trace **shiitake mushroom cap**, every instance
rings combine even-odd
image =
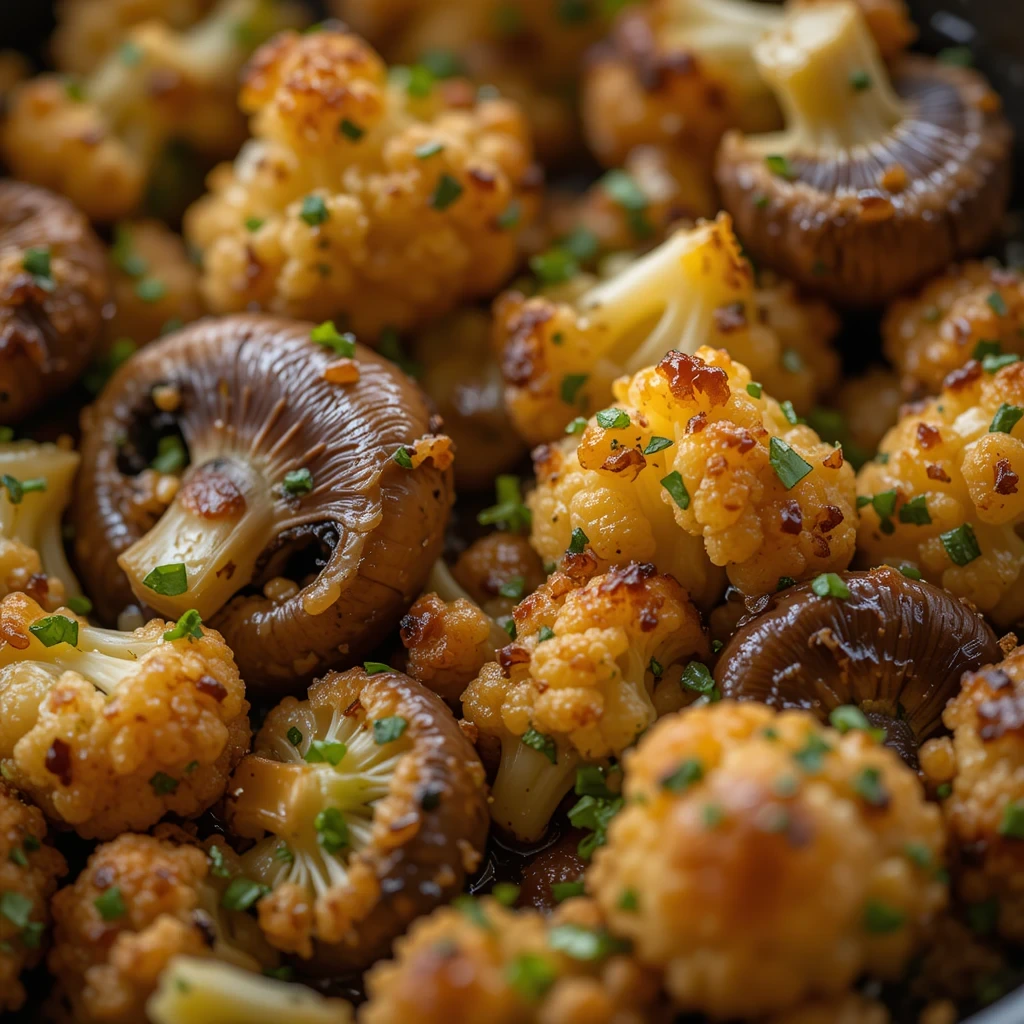
[[[768,599],[765,608],[740,620],[736,632],[721,653],[713,675],[723,698],[759,701],[779,709],[804,709],[824,720],[840,705],[857,705],[871,722],[888,730],[888,742],[913,764],[919,744],[942,730],[941,715],[947,701],[959,691],[962,673],[999,661],[1003,655],[993,631],[972,604],[926,582],[912,580],[893,567],[884,566],[870,571],[839,574],[851,594],[847,599],[815,595],[812,581],[794,586]]]
[[[84,215],[66,199],[47,190],[11,180],[0,180],[0,423],[18,422],[72,385],[89,361],[101,333],[103,308],[108,299],[109,285],[104,248]],[[26,264],[26,254],[34,250],[49,264],[48,274],[33,273],[31,263]]]
[[[359,380],[332,384],[323,376],[336,354],[311,340],[312,324],[256,314],[202,320],[143,349],[119,369],[84,419],[82,462],[74,508],[77,562],[100,619],[113,622],[133,602],[174,618],[193,606],[226,637],[249,688],[274,693],[294,691],[326,669],[358,663],[393,630],[422,587],[440,551],[453,495],[450,455],[424,392],[392,363],[359,344],[354,355]],[[166,511],[139,482],[165,437],[177,437],[191,460]],[[186,563],[195,556],[187,593],[168,597],[148,589],[141,580],[156,564]],[[397,449],[436,444],[449,459],[426,457],[411,470],[394,461]],[[282,485],[286,473],[308,469],[313,489],[289,493]],[[162,411],[154,401],[154,388],[174,395],[173,411]],[[295,584],[267,597],[264,586],[274,578]],[[222,538],[208,552],[204,535]]]

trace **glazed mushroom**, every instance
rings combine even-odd
[[[439,552],[452,497],[450,441],[436,433],[424,394],[388,361],[324,325],[245,315],[200,322],[148,347],[120,368],[92,409],[82,438],[83,463],[75,509],[79,565],[100,617],[111,620],[135,600],[175,619],[192,608],[221,632],[237,655],[247,684],[288,691],[330,667],[356,662],[394,627],[421,589]]]
[[[0,181],[0,423],[20,422],[46,400],[53,399],[70,386],[89,362],[102,326],[101,312],[109,294],[104,249],[84,215],[66,200],[43,189],[12,181]]]
[[[764,610],[741,621],[735,635],[723,651],[713,674],[723,697],[764,702],[776,708],[809,710],[824,721],[839,706],[856,705],[872,725],[887,729],[889,743],[913,763],[920,743],[942,730],[941,715],[948,700],[957,694],[962,674],[1002,658],[995,635],[978,611],[939,588],[908,577],[886,565],[870,572],[836,574],[790,588],[773,597]]]
[[[753,51],[762,74],[774,89],[786,115],[787,129],[780,133],[750,136],[730,132],[718,153],[716,173],[725,206],[754,258],[846,306],[879,304],[945,267],[953,259],[979,251],[993,235],[1006,209],[1010,186],[1011,131],[995,94],[977,72],[911,55],[898,60],[889,75],[857,6],[845,1],[793,6],[780,28],[764,37]]]
[[[240,763],[231,786],[226,818],[232,831],[258,841],[241,859],[246,875],[271,888],[257,906],[259,921],[271,945],[302,958],[314,974],[364,968],[388,953],[392,942],[417,917],[456,895],[481,858],[487,831],[487,795],[483,765],[442,700],[409,677],[368,662],[372,675],[361,669],[329,674],[310,688],[308,701],[289,697],[271,711],[254,744],[254,752]]]

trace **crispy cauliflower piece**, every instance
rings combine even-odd
[[[607,845],[598,850],[586,881],[615,935],[632,940],[639,961],[663,969],[666,988],[678,1009],[706,1013],[715,1018],[747,1017],[789,1009],[808,999],[841,996],[861,974],[897,980],[948,897],[940,869],[945,837],[938,808],[927,802],[915,773],[863,729],[840,735],[802,711],[775,712],[761,704],[724,701],[663,718],[625,760],[625,806],[609,825]]]
[[[0,483],[3,487],[0,499],[0,598],[15,591],[25,592],[49,612],[81,593],[64,551],[61,518],[68,503],[80,459],[76,452],[54,444],[20,441],[0,444]]]
[[[419,1024],[548,1024],[552,1022],[577,1022],[589,1024],[637,1024],[655,1019],[650,1013],[658,998],[657,977],[631,959],[626,946],[607,933],[592,902],[576,899],[562,906],[551,919],[533,910],[510,911],[494,899],[465,897],[458,908],[442,908],[417,922],[395,945],[394,959],[379,962],[366,974],[367,1003],[360,1009],[359,1024],[390,1024],[414,1020]]]
[[[1003,268],[994,262],[970,261],[950,268],[924,285],[916,294],[895,300],[887,309],[882,326],[884,351],[900,374],[904,391],[910,395],[935,394],[941,390],[946,376],[963,365],[968,359],[1003,353],[1024,354],[1024,276],[1018,270]]]
[[[878,456],[859,471],[857,482],[859,512],[858,559],[865,565],[908,564],[917,568],[927,580],[969,600],[1001,626],[1016,622],[1024,612],[1024,544],[1016,530],[1024,518],[1024,494],[1018,491],[1019,476],[1024,473],[1024,424],[1018,422],[1024,406],[1024,362],[1004,363],[1007,358],[981,363],[973,360],[947,376],[940,396],[905,408],[898,424],[885,435]]]
[[[242,761],[232,781],[226,815],[234,832],[259,841],[241,858],[245,873],[270,889],[257,905],[260,926],[274,947],[307,959],[316,956],[318,966],[328,971],[363,968],[387,952],[393,939],[418,915],[456,894],[482,855],[487,825],[484,769],[449,710],[437,696],[409,678],[369,662],[373,676],[361,669],[329,674],[310,688],[308,701],[287,698],[271,711],[255,740],[254,753]]]
[[[67,872],[67,866],[62,855],[46,842],[46,826],[42,813],[36,808],[23,802],[0,780],[0,1014],[20,1009],[27,995],[18,977],[23,970],[33,967],[41,959],[43,934],[49,921],[49,901],[57,887],[57,880]]]
[[[14,89],[0,139],[0,149],[15,176],[66,195],[93,220],[110,221],[130,214],[140,206],[152,172],[170,139],[181,139],[214,159],[231,154],[244,137],[244,125],[239,125],[235,103],[236,75],[254,46],[284,26],[296,24],[296,7],[263,0],[222,0],[205,18],[180,33],[165,22],[153,20],[137,24],[113,51],[80,83],[56,74],[40,75]]]
[[[249,744],[248,702],[231,653],[218,633],[200,625],[196,613],[187,613],[177,626],[157,619],[131,633],[93,628],[64,608],[49,617],[30,597],[16,592],[0,600],[0,760],[6,776],[56,820],[72,826],[84,838],[110,838],[127,829],[146,829],[170,812],[184,817],[200,815],[223,794],[228,778]]]
[[[670,576],[658,576],[653,566],[636,564],[614,569],[581,585],[560,571],[514,609],[515,640],[499,651],[497,660],[487,664],[463,694],[463,715],[484,737],[501,742],[501,760],[492,790],[491,814],[496,823],[526,842],[541,837],[559,802],[572,787],[578,765],[620,756],[656,718],[696,696],[679,684],[687,662],[709,657],[710,649],[698,613],[684,589]]]
[[[942,720],[953,735],[929,741],[920,751],[921,766],[928,780],[941,787],[939,795],[949,792],[941,804],[954,847],[966,852],[955,876],[959,896],[969,906],[991,906],[999,934],[1016,943],[1024,942],[1024,720],[1020,717],[1024,702],[1024,648],[1017,648],[1002,662],[965,675],[960,693],[947,705]]]
[[[904,397],[898,375],[890,369],[880,366],[871,366],[862,375],[845,378],[835,395],[835,410],[815,410],[809,418],[824,440],[842,441],[845,453],[856,468],[875,455],[885,434],[897,422]]]
[[[472,543],[461,553],[451,571],[453,582],[465,590],[465,594],[493,618],[500,619],[511,614],[519,599],[535,590],[546,580],[545,568],[526,536],[505,529],[495,531]],[[519,517],[525,517],[524,529],[528,529],[529,519],[525,505],[520,504],[509,511],[517,520],[514,525],[520,526]],[[488,510],[488,522],[501,510],[502,485],[500,477],[497,483],[499,504]],[[515,482],[515,497],[521,503],[518,478],[507,478]]]
[[[600,413],[586,425],[577,447],[573,439],[535,451],[538,486],[526,499],[532,511],[532,544],[544,560],[556,560],[574,543],[585,545],[602,566],[633,560],[650,561],[682,582],[701,607],[709,607],[721,593],[721,577],[713,567],[725,567],[732,584],[748,595],[775,592],[781,577],[798,579],[847,568],[853,555],[856,529],[854,477],[840,450],[821,442],[814,430],[799,421],[791,406],[781,406],[725,351],[701,347],[693,356],[671,350],[660,362],[613,386],[618,405]]]
[[[278,963],[277,955],[265,942],[254,919],[246,911],[260,889],[242,875],[237,857],[219,836],[201,845],[177,827],[161,824],[153,836],[125,834],[96,848],[76,881],[53,898],[54,944],[47,963],[76,1021],[146,1024],[145,1004],[175,956],[211,957],[257,972]]]
[[[493,292],[516,265],[518,228],[527,220],[530,145],[525,124],[515,104],[497,98],[456,105],[442,87],[414,76],[389,81],[384,61],[358,37],[330,28],[309,35],[283,34],[257,52],[247,72],[239,102],[252,119],[253,136],[233,165],[223,165],[210,176],[211,193],[189,209],[185,233],[203,254],[203,295],[213,311],[225,312],[256,307],[313,320],[340,318],[365,341],[387,327],[406,330],[451,310],[461,301]]]
[[[516,428],[529,443],[549,442],[564,434],[567,424],[578,414],[589,415],[612,399],[613,382],[623,374],[633,374],[658,362],[670,350],[692,354],[703,345],[723,348],[749,368],[752,377],[783,399],[793,399],[798,411],[807,411],[819,389],[831,386],[839,365],[828,344],[839,326],[835,315],[819,301],[800,303],[792,287],[773,280],[770,290],[755,292],[752,268],[741,252],[727,213],[680,232],[609,279],[586,289],[572,301],[556,301],[545,296],[530,298],[512,290],[495,303],[495,343],[500,351],[506,403]]]

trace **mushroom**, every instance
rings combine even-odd
[[[787,118],[786,131],[764,135],[727,134],[718,153],[716,175],[725,206],[752,256],[798,282],[849,307],[880,304],[963,256],[979,251],[995,232],[1006,209],[1010,187],[1011,129],[1000,111],[999,99],[978,72],[917,56],[902,57],[892,66],[891,79],[857,5],[846,1],[792,6],[781,27],[765,36],[753,49],[761,73],[774,90]]]
[[[817,580],[788,588],[767,601],[765,610],[741,620],[734,636],[722,652],[713,676],[723,697],[764,702],[776,708],[809,710],[823,720],[839,706],[857,705],[872,725],[887,729],[889,743],[913,764],[919,744],[942,730],[941,715],[948,700],[958,692],[962,674],[1001,659],[1001,651],[993,632],[973,606],[928,583],[916,581],[888,565],[868,572],[842,573],[828,580],[835,595],[848,592],[848,597],[817,595],[824,588]]]
[[[55,398],[73,383],[89,361],[102,327],[101,311],[109,295],[104,248],[84,216],[67,200],[46,190],[6,179],[0,182],[0,422],[9,423],[22,420],[46,400]]]
[[[224,635],[249,686],[280,691],[293,690],[328,668],[358,661],[393,629],[421,589],[438,554],[452,498],[450,441],[438,433],[423,392],[390,362],[332,329],[277,318],[240,315],[197,323],[144,349],[119,369],[86,418],[75,513],[78,565],[101,618],[110,621],[135,601],[176,619],[192,608]]]

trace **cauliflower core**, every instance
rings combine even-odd
[[[501,741],[501,760],[492,793],[491,814],[496,823],[526,842],[541,837],[558,803],[572,787],[578,764],[618,757],[658,716],[685,704],[688,691],[679,683],[687,661],[709,657],[710,651],[698,612],[674,578],[657,575],[653,565],[634,565],[611,570],[581,586],[565,573],[557,572],[513,611],[516,640],[499,651],[497,661],[486,664],[463,694],[463,714],[483,737]]]
[[[1024,496],[1018,490],[1019,475],[1024,473],[1024,425],[1018,422],[1024,413],[1024,365],[1011,356],[973,360],[947,376],[940,396],[905,408],[903,417],[883,438],[878,456],[859,471],[857,483],[859,507],[858,559],[868,566],[889,563],[916,567],[928,581],[969,600],[1001,626],[1016,622],[1024,612],[1024,543],[1016,532],[1024,517]]]
[[[36,808],[23,803],[4,783],[0,781],[0,1014],[19,1009],[25,1001],[26,992],[18,977],[22,970],[35,966],[41,958],[43,934],[49,921],[49,901],[57,887],[57,881],[67,870],[63,856],[45,842],[46,826],[42,813]]]
[[[240,102],[252,120],[253,138],[232,166],[224,165],[211,175],[211,193],[192,207],[186,219],[186,236],[203,253],[203,296],[215,312],[260,308],[311,320],[343,317],[360,338],[371,339],[385,327],[407,329],[446,312],[463,300],[492,293],[516,265],[518,226],[527,219],[522,187],[532,162],[528,134],[518,108],[505,100],[487,99],[467,104],[417,77],[390,81],[382,59],[357,37],[330,28],[309,35],[283,34],[259,51],[247,71]]]
[[[222,795],[231,772],[248,746],[250,734],[244,688],[231,654],[220,636],[188,616],[177,626],[156,619],[131,634],[92,628],[65,608],[48,617],[33,599],[17,592],[0,600],[0,764],[14,785],[28,793],[52,817],[73,827],[85,838],[110,838],[125,830],[148,828],[169,812],[186,817],[200,814]]]
[[[839,322],[822,303],[799,300],[792,287],[774,281],[764,293],[755,292],[752,267],[742,254],[727,214],[715,220],[676,233],[654,251],[636,260],[615,276],[584,291],[574,302],[557,302],[542,296],[528,299],[515,290],[501,297],[495,306],[496,344],[500,346],[507,408],[520,435],[533,444],[561,437],[575,414],[589,415],[612,399],[614,380],[656,364],[670,349],[693,355],[701,345],[723,348],[748,367],[752,376],[781,399],[793,399],[800,412],[809,409],[817,390],[829,387],[839,368],[829,344]]]
[[[257,905],[260,925],[273,946],[306,959],[316,956],[322,970],[364,967],[386,953],[395,937],[418,915],[458,892],[480,858],[486,834],[486,792],[482,766],[444,703],[417,683],[372,662],[373,676],[361,670],[329,674],[311,687],[306,702],[288,698],[271,711],[255,741],[254,753],[242,761],[231,783],[228,818],[234,832],[259,841],[242,857],[245,873],[271,890]]]
[[[771,399],[742,363],[734,362],[726,352],[703,347],[692,356],[672,350],[658,364],[614,385],[617,406],[603,411],[587,423],[580,440],[540,448],[534,453],[538,486],[527,499],[533,518],[531,541],[544,560],[558,560],[567,549],[586,547],[602,567],[631,560],[650,561],[679,580],[702,607],[712,604],[721,592],[721,576],[713,567],[724,567],[732,584],[748,595],[775,592],[781,578],[799,579],[847,567],[853,555],[855,534],[854,477],[840,450],[822,442],[814,430],[800,422],[792,408]]]
[[[626,759],[625,807],[610,824],[607,845],[598,851],[587,882],[615,934],[632,940],[639,961],[663,969],[666,988],[678,1008],[719,1018],[743,1017],[783,1010],[809,998],[841,995],[861,973],[897,980],[947,896],[940,874],[944,835],[938,809],[927,802],[915,774],[863,729],[840,735],[802,711],[776,713],[761,704],[724,701],[664,718]]]
[[[237,857],[219,836],[200,845],[177,827],[161,825],[153,836],[126,834],[97,848],[74,883],[55,895],[52,906],[55,924],[54,945],[47,962],[76,1021],[147,1024],[146,1003],[174,956],[211,957],[253,971],[277,965],[277,955],[265,943],[253,918],[245,912],[258,888],[241,874]]]

